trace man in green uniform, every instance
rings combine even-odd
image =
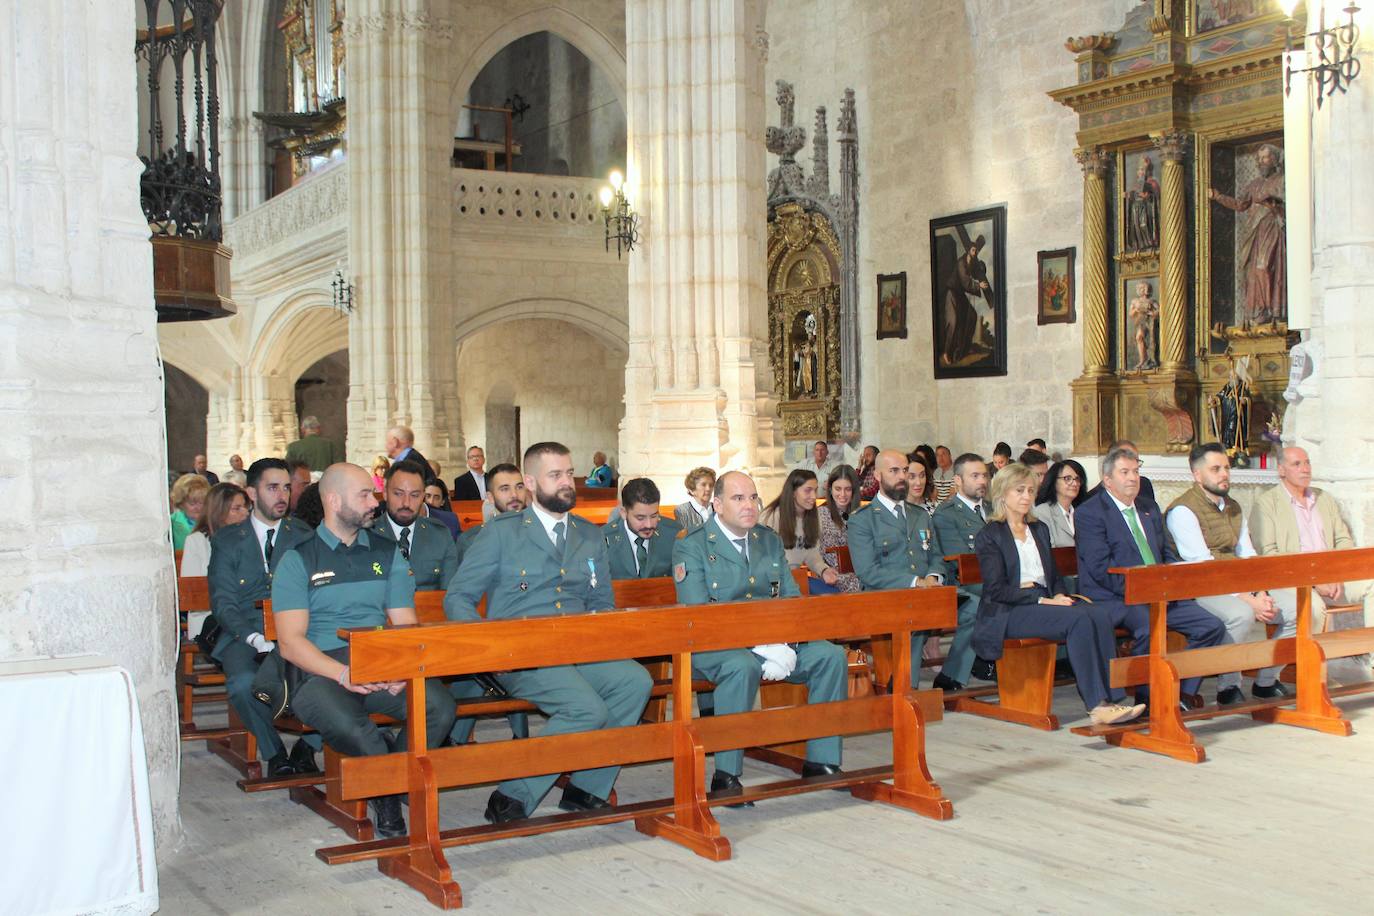
[[[451,620],[478,620],[477,604],[485,592],[488,619],[500,619],[590,613],[615,606],[604,538],[595,526],[568,513],[577,502],[570,451],[559,443],[545,442],[532,445],[524,455],[524,484],[534,501],[523,512],[500,515],[487,522],[468,550],[446,594],[445,612]],[[548,717],[543,735],[556,735],[638,724],[653,684],[646,670],[631,659],[499,673],[496,678],[510,695],[536,704]],[[490,797],[484,817],[495,824],[531,816],[559,774],[503,781]],[[566,810],[591,810],[606,807],[619,767],[607,767],[573,773],[558,806]]]
[[[647,478],[636,478],[626,482],[621,491],[622,510],[619,517],[608,522],[602,529],[609,556],[612,579],[649,578],[668,576],[671,572],[673,547],[682,527],[674,521],[663,518],[659,513],[660,493],[653,481]]]
[[[903,454],[894,450],[883,450],[874,465],[880,490],[869,504],[851,515],[847,531],[851,561],[864,590],[875,590],[937,586],[942,584],[947,571],[938,539],[933,534],[930,516],[923,507],[905,502],[909,493],[911,464]],[[916,688],[919,675],[919,661],[928,633],[922,632],[911,635],[912,687]],[[942,687],[943,673],[936,678],[936,687]]]
[[[322,472],[331,465],[343,460],[343,451],[337,442],[321,437],[321,424],[315,416],[307,416],[302,419],[300,426],[302,438],[291,442],[286,449],[285,458],[288,463],[303,462],[308,465],[312,472]]]
[[[419,591],[444,590],[457,569],[457,553],[454,539],[442,524],[420,514],[424,501],[424,471],[412,461],[404,460],[390,465],[385,474],[384,494],[385,500],[380,513],[372,524],[371,531],[396,545],[402,556],[409,564],[414,577],[414,590]]]
[[[249,518],[215,533],[207,574],[211,607],[221,631],[210,655],[224,670],[228,700],[256,740],[271,777],[318,771],[311,746],[303,739],[297,742],[289,756],[272,722],[268,708],[254,696],[252,685],[263,657],[275,646],[263,636],[263,612],[257,603],[269,597],[273,572],[286,551],[313,536],[310,526],[287,515],[290,492],[289,472],[286,462],[275,457],[256,460],[247,471],[247,494],[253,507]]]
[[[335,464],[326,470],[319,484],[325,517],[314,536],[284,553],[273,580],[272,597],[280,651],[284,660],[293,710],[301,721],[317,729],[326,744],[343,754],[356,756],[386,754],[392,749],[370,716],[379,713],[404,721],[407,705],[404,682],[355,684],[350,676],[348,644],[337,636],[339,628],[416,624],[413,582],[410,569],[396,545],[365,530],[376,505],[371,474],[353,464]],[[450,733],[455,707],[442,681],[426,681],[427,746],[435,747]],[[376,829],[381,838],[399,836],[406,832],[398,795],[371,800]]]
[[[954,460],[953,469],[955,486],[953,494],[937,508],[932,520],[941,549],[947,555],[974,553],[974,540],[985,524],[989,510],[984,501],[991,478],[987,464],[975,453],[964,453]],[[982,589],[980,585],[960,586],[956,634],[951,643],[941,674],[945,679],[935,685],[947,690],[961,690],[972,674],[983,680],[995,680],[995,665],[983,660],[976,664],[972,641]],[[951,567],[947,578],[950,584],[957,584],[957,568]]]
[[[495,466],[487,472],[485,480],[487,491],[486,501],[491,507],[493,515],[522,511],[529,501],[522,472],[513,464],[503,463]],[[467,551],[484,526],[480,523],[463,530],[456,542],[457,562],[460,566]]]
[[[714,515],[702,526],[675,542],[673,572],[678,600],[685,605],[800,596],[778,535],[771,529],[758,524],[760,503],[753,479],[740,472],[728,472],[717,479],[713,497]],[[844,649],[828,641],[758,646],[754,648],[693,653],[693,677],[709,679],[714,683],[715,716],[746,712],[753,708],[760,680],[781,680],[808,685],[808,703],[832,702],[846,698],[847,663]],[[808,740],[803,777],[840,772],[841,740],[837,736]],[[737,795],[741,790],[742,750],[716,752],[711,791]]]

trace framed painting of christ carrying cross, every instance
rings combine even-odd
[[[999,207],[938,218],[930,222],[933,354],[935,379],[1003,375],[1007,374],[1006,310],[1006,207]]]

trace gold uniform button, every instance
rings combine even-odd
[[[560,568],[560,575],[566,575],[566,569]],[[522,573],[523,575],[523,570]]]
[[[561,602],[556,602],[555,606],[557,610],[558,609],[561,609]]]
[[[749,583],[754,585],[755,581],[755,577],[751,576],[750,578],[749,576]]]
[[[752,593],[746,593],[746,596],[745,594],[746,599],[751,599],[752,597]]]
[[[244,585],[246,582],[246,580],[244,579],[240,579],[240,585]]]
[[[711,586],[712,588],[716,588],[718,587],[718,583],[714,582],[712,582]]]
[[[557,587],[556,588],[556,592],[562,593],[561,592],[561,586]]]

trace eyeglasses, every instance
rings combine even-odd
[[[1076,475],[1068,474],[1059,476],[1057,479],[1066,483],[1082,483],[1081,479]]]

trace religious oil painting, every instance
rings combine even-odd
[[[905,272],[893,274],[878,275],[878,306],[877,339],[894,338],[906,339],[907,335],[907,276]]]
[[[1000,206],[933,219],[930,224],[933,352],[935,378],[947,378],[1005,375],[1007,371],[1006,310],[1006,206]]]
[[[1277,11],[1279,5],[1270,0],[1196,0],[1195,13],[1196,20],[1195,31],[1201,33],[1253,20],[1266,13]]]
[[[1037,252],[1038,293],[1037,324],[1072,323],[1076,320],[1075,308],[1074,265],[1076,249],[1072,248]]]
[[[1122,329],[1122,354],[1121,365],[1126,372],[1141,373],[1159,369],[1159,323],[1160,315],[1159,294],[1160,286],[1158,274],[1124,278],[1120,282],[1119,325]]]

